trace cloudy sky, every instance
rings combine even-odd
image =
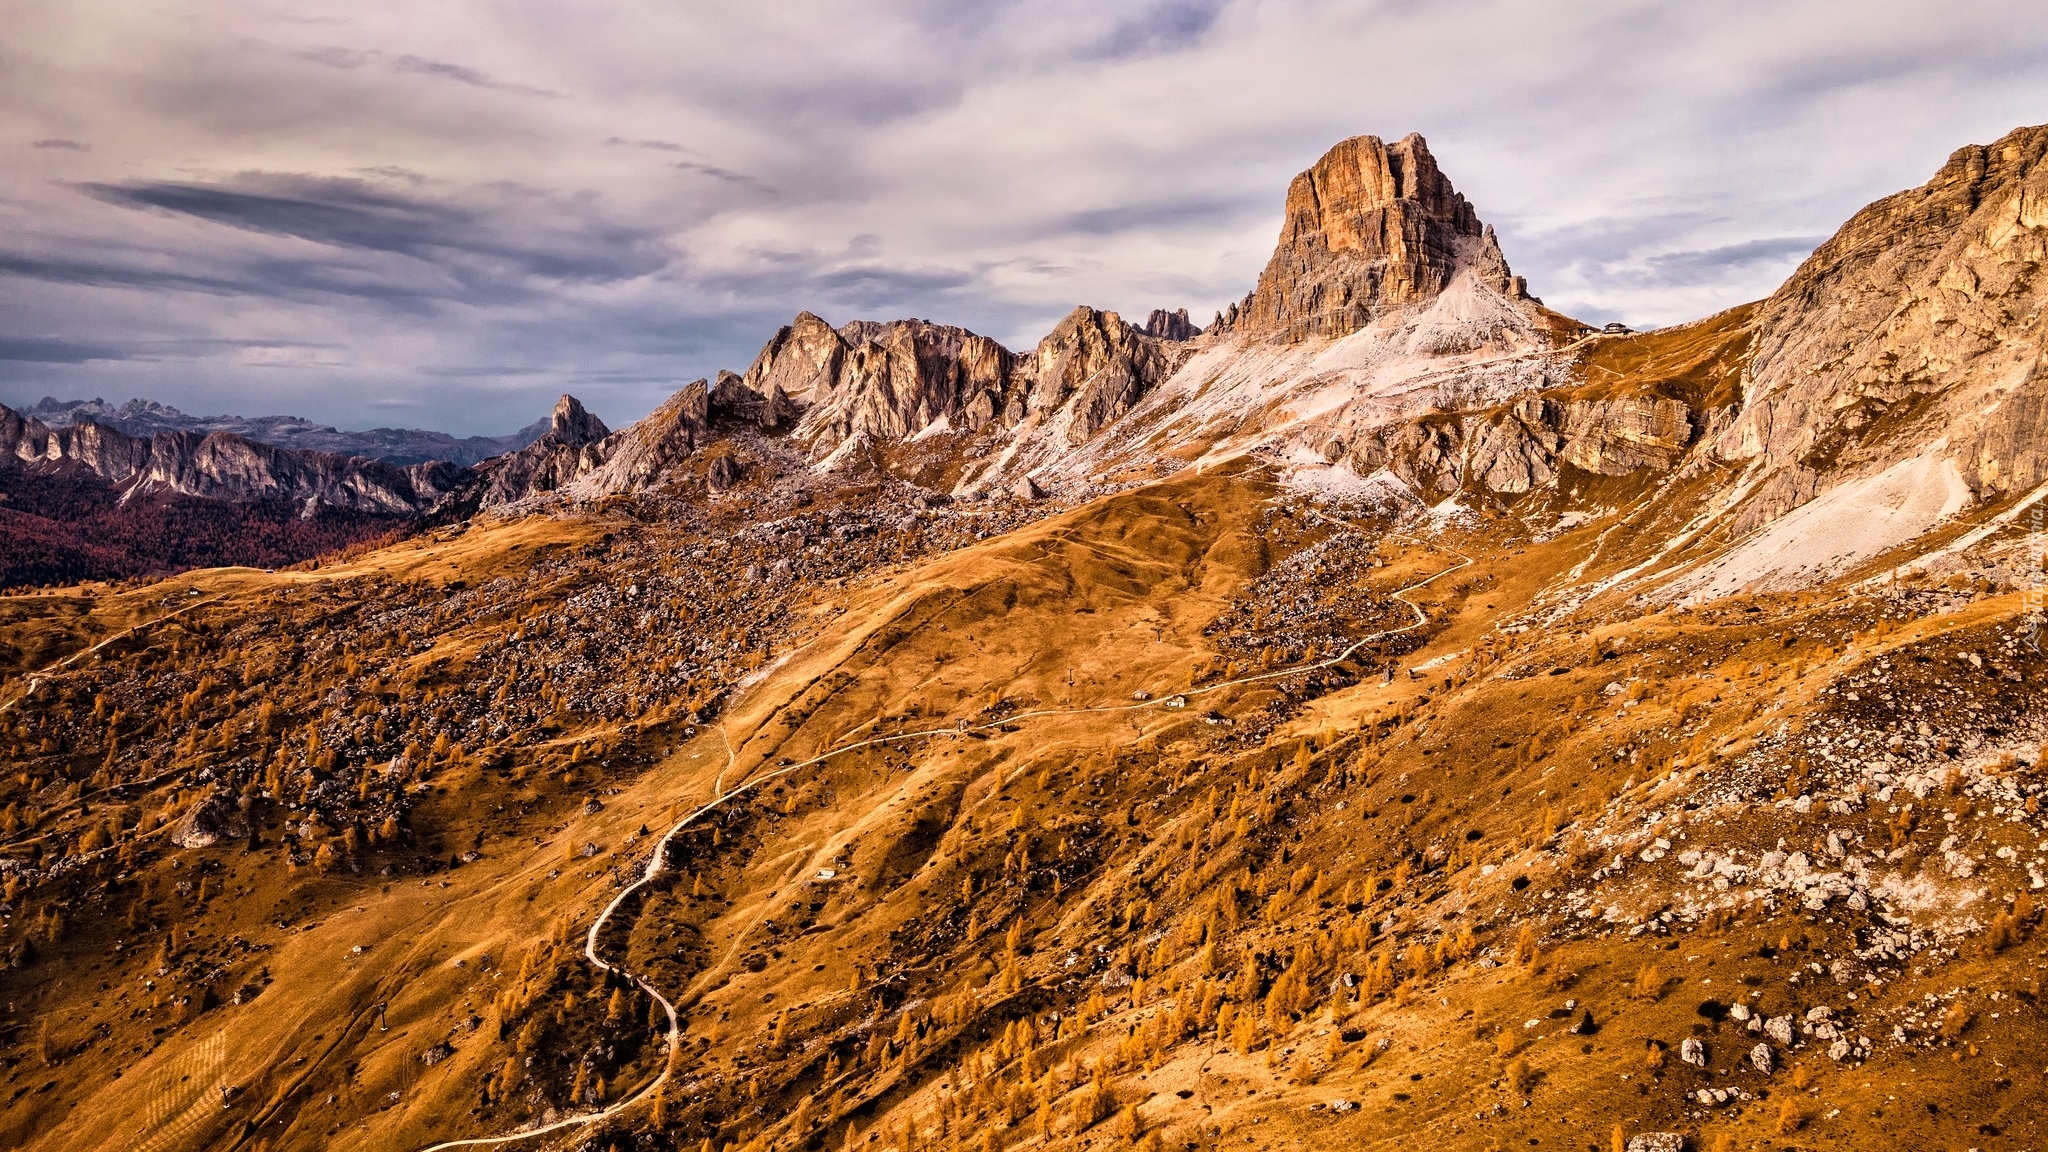
[[[1186,305],[1200,321],[1250,287],[1276,236],[1285,182],[1340,137],[1420,131],[1539,296],[1584,320],[1671,324],[1765,294],[1823,237],[1865,201],[1926,179],[1952,149],[2048,119],[2048,29],[2035,0],[1760,2],[1309,0],[877,0],[294,3],[270,0],[0,0],[0,399],[149,396],[197,413],[293,413],[352,428],[394,424],[493,434],[525,424],[568,390],[616,425],[643,413],[689,378],[746,365],[777,324],[804,307],[833,320],[919,316],[961,324],[1025,348],[1076,302],[1132,313]]]

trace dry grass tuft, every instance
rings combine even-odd
[[[1659,969],[1654,965],[1642,965],[1637,971],[1631,990],[1631,996],[1638,1000],[1656,1001],[1661,999],[1665,986],[1665,981]]]
[[[1963,1003],[1959,1002],[1950,1007],[1944,1015],[1938,1028],[1939,1035],[1945,1039],[1952,1040],[1959,1039],[1974,1020],[1974,1016]]]
[[[1794,1101],[1787,1099],[1780,1102],[1774,1127],[1776,1135],[1790,1135],[1800,1130],[1805,1122],[1804,1113]]]

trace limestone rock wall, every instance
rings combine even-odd
[[[1288,340],[1342,336],[1363,328],[1386,306],[1421,303],[1445,291],[1460,268],[1474,266],[1488,287],[1503,295],[1520,296],[1520,285],[1510,273],[1491,232],[1439,168],[1423,137],[1412,134],[1390,145],[1373,136],[1354,137],[1338,144],[1292,182],[1287,195],[1283,225],[1275,250],[1252,293],[1212,328],[1274,335]]]
[[[1855,215],[1766,301],[1756,322],[1758,339],[1742,412],[1713,445],[1720,458],[1758,465],[1763,482],[1743,513],[1743,527],[1770,520],[1843,479],[1877,472],[1921,451],[1952,455],[1968,484],[1983,497],[2021,492],[2048,480],[2041,448],[2048,387],[2042,368],[2041,312],[2048,285],[2040,270],[2048,251],[2048,126],[2017,130],[1992,145],[1960,148],[1927,184],[1880,200]]]

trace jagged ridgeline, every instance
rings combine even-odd
[[[13,477],[91,477],[126,508],[235,488],[404,517],[405,535],[291,572],[240,568],[0,597],[0,947],[7,957],[0,1145],[33,1149],[1059,1150],[1412,1147],[1621,1149],[2040,1147],[2046,885],[2039,535],[2047,129],[2022,129],[1859,213],[1769,298],[1661,332],[1598,331],[1543,306],[1418,137],[1344,141],[1289,186],[1277,250],[1250,294],[1198,331],[1184,311],[1154,311],[1142,327],[1084,306],[1027,353],[937,322],[793,319],[744,371],[697,382],[617,432],[566,397],[537,439],[470,466],[382,464],[173,429],[138,438],[89,421],[4,423]]]

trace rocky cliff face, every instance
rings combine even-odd
[[[1182,341],[1192,339],[1201,333],[1201,329],[1192,323],[1187,309],[1183,308],[1170,312],[1164,309],[1153,309],[1141,330],[1147,335],[1162,339]]]
[[[1360,330],[1387,307],[1427,302],[1446,290],[1460,271],[1470,268],[1492,291],[1509,296],[1523,295],[1492,235],[1438,167],[1422,136],[1411,134],[1390,146],[1373,136],[1354,137],[1338,144],[1289,186],[1279,244],[1251,294],[1211,327],[1299,340],[1313,336],[1338,337]]]
[[[587,411],[576,398],[565,394],[559,399],[550,417],[550,428],[525,448],[487,463],[481,470],[483,476],[482,503],[487,506],[507,503],[560,488],[595,468],[603,460],[596,450],[596,444],[611,433],[600,419]]]
[[[1934,453],[1952,461],[1972,491],[1990,498],[2026,491],[2048,479],[2048,458],[2040,448],[2048,420],[2048,376],[2043,376],[2040,318],[2048,283],[2039,270],[2048,256],[2048,126],[2015,131],[1993,145],[1959,149],[1926,185],[1878,201],[1857,214],[1764,303],[1755,322],[1756,344],[1742,414],[1715,442],[1718,457],[1752,465],[1759,487],[1740,515],[1744,528],[1769,520],[1846,478],[1878,471],[1918,453]]]
[[[0,459],[16,467],[83,471],[122,491],[125,497],[160,494],[227,502],[290,500],[312,508],[324,506],[350,511],[390,515],[407,515],[438,509],[463,484],[467,471],[445,462],[400,467],[378,460],[280,448],[227,433],[166,432],[140,439],[90,421],[55,429],[0,406]]]
[[[1384,426],[1356,441],[1346,461],[1361,476],[1385,468],[1425,501],[1434,502],[1463,491],[1475,496],[1517,497],[1553,484],[1567,467],[1594,476],[1618,477],[1671,471],[1700,440],[1708,418],[1678,400],[1650,397],[1587,400],[1533,392],[1500,407]]]
[[[717,438],[716,425],[752,427],[768,433],[786,427],[796,412],[795,405],[779,392],[766,397],[749,389],[739,375],[721,371],[715,385],[701,379],[691,383],[642,420],[592,446],[591,452],[600,461],[570,486],[572,494],[599,495],[648,489]],[[729,486],[735,477],[730,459],[720,456],[706,482],[715,490]]]
[[[1123,474],[1145,475],[1189,458],[1261,453],[1281,460],[1313,455],[1430,479],[1421,488],[1435,492],[1465,474],[1464,419],[1409,426],[1448,413],[1477,413],[1570,381],[1563,347],[1589,329],[1542,306],[1510,272],[1493,236],[1437,166],[1422,138],[1412,135],[1394,144],[1359,136],[1335,147],[1290,185],[1278,244],[1254,291],[1199,334],[1175,314],[1155,313],[1146,331],[1191,337],[1169,378],[1122,403],[1107,420],[1076,420],[1067,458],[1024,457],[1048,482],[1072,484]],[[1529,460],[1531,475],[1555,473],[1549,462]]]
[[[831,333],[836,347],[814,329],[806,330],[795,347],[794,376],[816,356],[824,366],[808,381],[807,407],[796,429],[797,438],[824,453],[858,436],[887,441],[911,436],[942,420],[956,427],[979,429],[998,419],[1008,424],[1022,418],[1024,398],[1015,390],[1014,356],[995,341],[964,329],[914,319],[885,322],[854,321]],[[776,372],[762,363],[775,351],[772,342],[747,377],[773,379]]]
[[[1067,448],[1076,447],[1131,410],[1139,400],[1174,371],[1186,354],[1176,339],[1155,337],[1129,326],[1116,314],[1082,306],[1069,313],[1037,346],[1020,374],[1029,414],[1057,427],[1058,438]]]
[[[670,478],[677,468],[725,431],[744,426],[767,432],[786,428],[797,407],[778,387],[765,396],[752,390],[739,375],[722,371],[715,385],[701,378],[682,388],[648,416],[615,433],[567,394],[557,404],[549,431],[525,449],[481,466],[480,506],[492,508],[550,492],[581,498],[648,490]],[[726,463],[719,486],[731,483],[731,463]]]
[[[756,358],[743,379],[749,389],[765,397],[783,396],[798,404],[810,404],[818,394],[831,392],[838,380],[847,345],[834,328],[816,315],[804,310],[789,324],[778,330]]]
[[[1126,412],[1185,358],[1184,339],[1193,332],[1184,314],[1155,313],[1156,323],[1177,335],[1159,335],[1129,326],[1115,313],[1076,307],[1028,355],[1018,356],[991,339],[960,328],[915,319],[886,322],[854,321],[836,329],[805,312],[771,338],[742,380],[746,392],[766,404],[802,404],[793,435],[820,459],[855,441],[895,442],[935,430],[976,433],[994,429],[1021,441],[1048,437],[1067,448],[1077,445]]]

